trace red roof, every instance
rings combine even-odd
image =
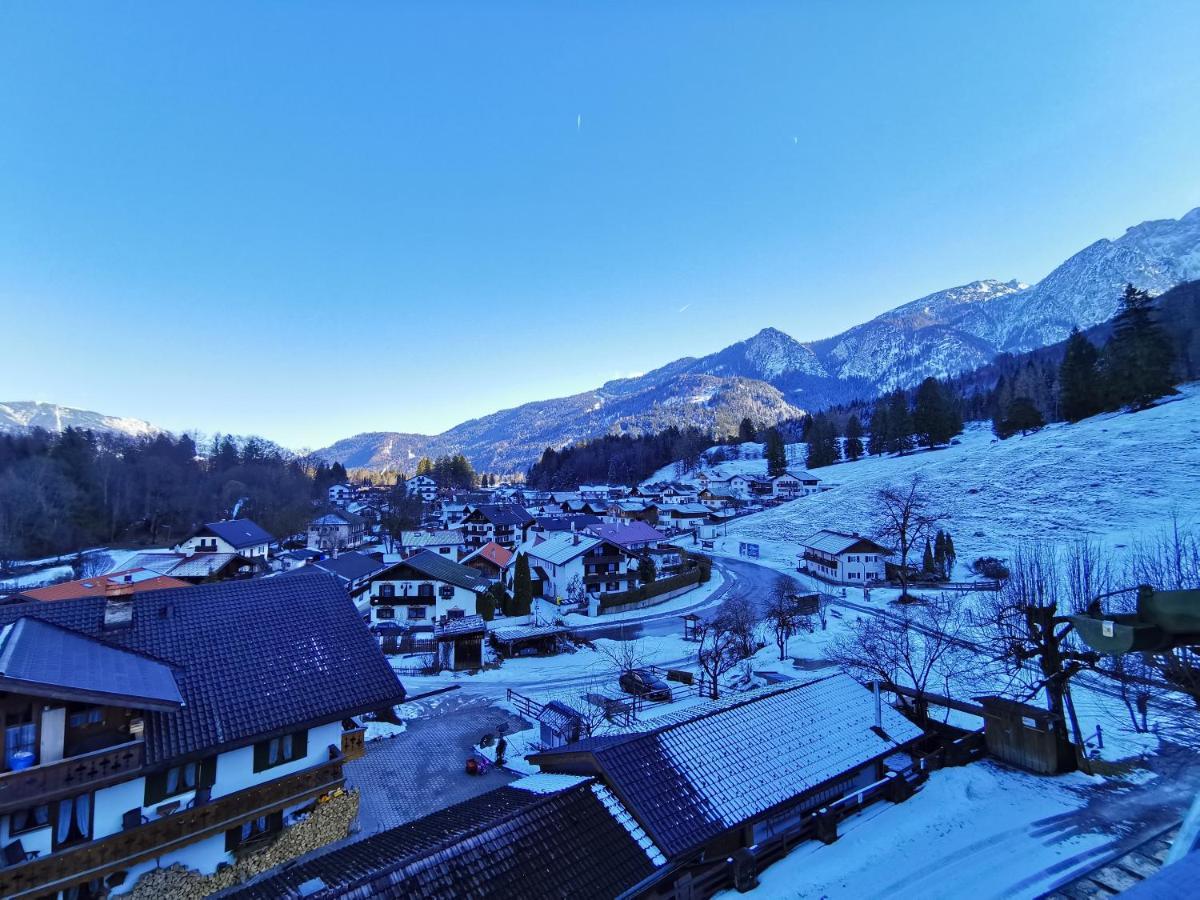
[[[154,573],[149,570],[139,568],[28,590],[20,592],[22,597],[45,602],[92,596],[124,595],[156,590],[192,587],[188,582]]]
[[[500,545],[493,541],[489,541],[477,551],[477,555],[487,560],[500,568],[506,567],[513,557],[513,553]]]

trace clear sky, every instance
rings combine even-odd
[[[166,428],[263,434],[290,446],[318,446],[363,430],[435,431],[503,407],[592,388],[611,378],[717,349],[771,324],[803,340],[824,337],[922,294],[983,277],[1035,281],[1082,246],[1149,218],[1177,217],[1200,202],[1200,6],[1195,2],[815,3],[241,3],[222,4],[2,3],[0,18],[0,400],[41,400],[147,419]]]

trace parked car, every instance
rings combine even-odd
[[[670,701],[672,697],[669,685],[663,680],[647,669],[634,669],[622,673],[619,680],[619,686],[625,692],[654,701]]]

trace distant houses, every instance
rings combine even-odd
[[[527,510],[516,504],[481,504],[470,509],[464,517],[462,523],[466,546],[470,549],[478,548],[489,542],[494,542],[507,549],[514,549],[525,540],[528,530],[533,524],[534,520]]]
[[[421,474],[413,477],[405,481],[405,488],[409,497],[418,497],[426,502],[435,501],[438,495],[438,484],[431,476]]]

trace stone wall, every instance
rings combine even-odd
[[[222,863],[213,875],[205,875],[179,864],[149,871],[123,896],[135,900],[161,900],[168,897],[174,900],[197,900],[240,883],[291,860],[345,837],[358,812],[359,795],[357,790],[347,791],[337,790],[324,802],[319,802],[304,820],[285,829],[273,843],[259,851],[233,863]]]

